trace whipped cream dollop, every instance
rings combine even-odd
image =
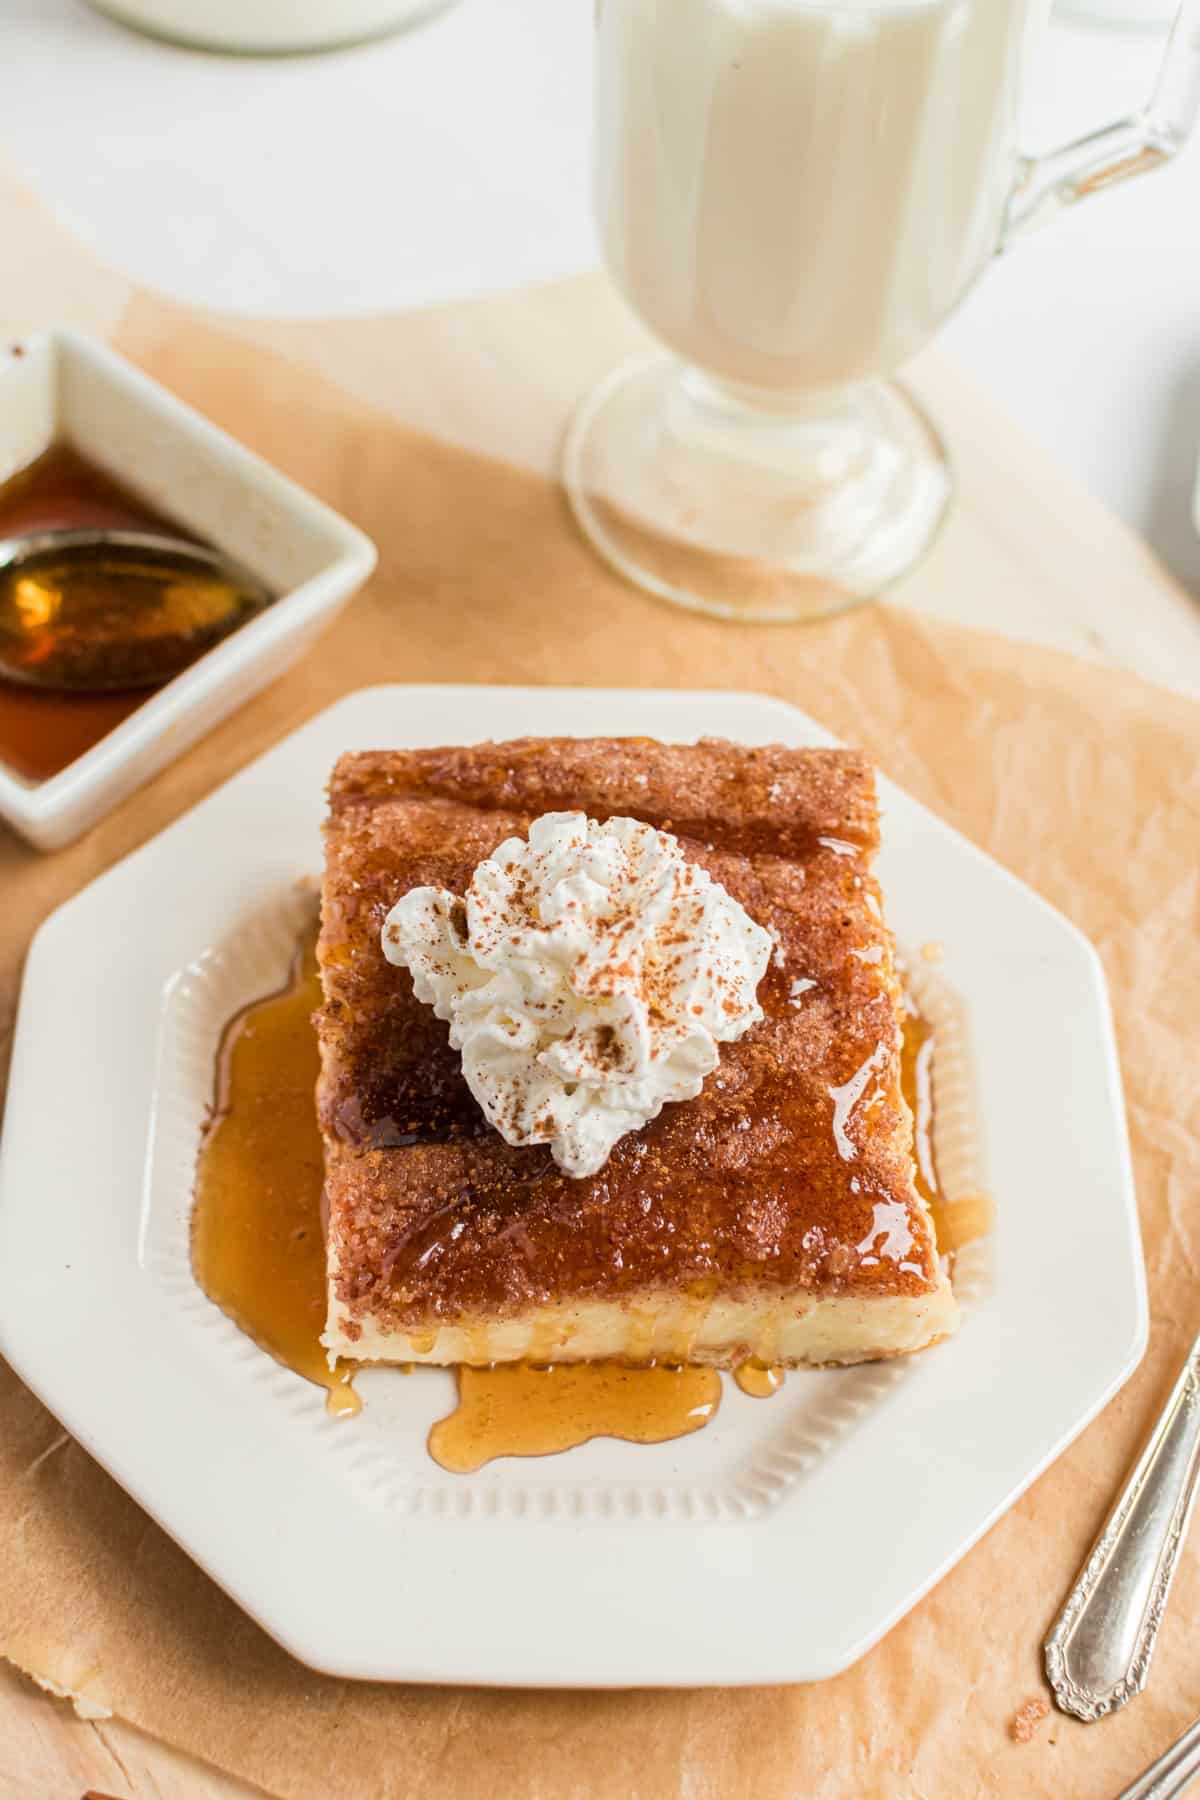
[[[446,1021],[469,1088],[494,1128],[512,1145],[548,1144],[556,1163],[572,1177],[596,1174],[620,1138],[654,1118],[666,1103],[694,1098],[719,1061],[719,1045],[738,1039],[763,1016],[755,994],[773,950],[772,938],[702,867],[688,861],[674,836],[623,816],[599,824],[580,812],[558,812],[537,818],[525,838],[511,837],[477,867],[464,897],[430,885],[409,890],[389,912],[381,933],[385,957],[410,971],[416,995]]]

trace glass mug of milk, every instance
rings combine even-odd
[[[595,0],[595,204],[606,263],[625,299],[672,354],[620,368],[585,400],[567,435],[563,474],[575,514],[591,542],[624,574],[658,596],[728,618],[816,618],[876,595],[913,566],[939,529],[951,484],[937,430],[905,390],[887,378],[935,334],[999,247],[1066,204],[1163,161],[1181,145],[1200,106],[1200,0],[1183,0],[1154,95],[1144,113],[1038,159],[1021,156],[1016,137],[1029,53],[1048,0]]]

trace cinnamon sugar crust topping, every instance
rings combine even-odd
[[[649,1288],[690,1294],[918,1296],[941,1282],[928,1216],[912,1185],[912,1120],[899,1090],[899,993],[891,941],[871,867],[879,838],[872,769],[857,752],[740,747],[715,740],[675,747],[644,739],[558,740],[343,756],[331,780],[320,955],[325,1002],[317,1018],[323,1064],[317,1100],[326,1147],[332,1287],[348,1318],[395,1331],[589,1298],[632,1302]],[[422,885],[464,896],[476,867],[545,812],[579,810],[596,820],[622,814],[677,838],[685,857],[723,887],[774,940],[756,996],[764,1017],[722,1050],[720,1066],[697,1095],[621,1138],[599,1172],[577,1179],[563,1173],[544,1144],[508,1145],[489,1125],[467,1085],[445,1021],[417,998],[409,973],[386,962],[380,934],[397,895]]]

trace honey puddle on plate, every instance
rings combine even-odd
[[[214,1113],[198,1158],[192,1244],[194,1270],[204,1292],[245,1332],[281,1363],[327,1390],[329,1411],[348,1416],[360,1410],[350,1365],[330,1369],[320,1341],[326,1305],[322,1216],[323,1155],[315,1108],[318,1050],[311,1018],[321,999],[314,931],[306,934],[286,987],[238,1013],[227,1025],[219,1052]],[[658,1443],[695,1433],[710,1422],[720,1405],[722,1379],[714,1368],[666,1363],[645,1368],[599,1363],[458,1368],[458,1407],[431,1428],[430,1455],[446,1470],[468,1473],[499,1457],[550,1454],[604,1435],[640,1443]],[[914,1010],[906,1022],[902,1067],[903,1088],[917,1123],[918,1188],[932,1209],[941,1250],[947,1254],[987,1228],[986,1202],[976,1195],[948,1203],[938,1189],[932,1146],[932,1029]],[[783,1370],[752,1359],[733,1372],[739,1389],[756,1398],[770,1397],[783,1386]]]
[[[311,1017],[321,998],[313,933],[307,934],[284,990],[241,1011],[226,1027],[218,1060],[216,1105],[198,1160],[192,1243],[193,1269],[202,1288],[249,1336],[286,1366],[327,1389],[329,1411],[353,1415],[360,1405],[351,1385],[353,1371],[341,1366],[331,1371],[319,1339],[325,1323],[325,1266],[322,1221],[323,1151],[314,1106],[319,1053]]]
[[[434,1425],[428,1439],[429,1454],[444,1468],[455,1473],[471,1472],[500,1456],[535,1456],[566,1450],[601,1435],[644,1444],[659,1443],[691,1434],[707,1425],[718,1411],[723,1387],[718,1370],[692,1365],[661,1365],[637,1369],[613,1363],[579,1363],[554,1365],[502,1364],[477,1369],[466,1365],[457,1368],[458,1404],[454,1412]]]
[[[203,1289],[253,1340],[298,1374],[326,1388],[330,1411],[347,1416],[360,1410],[350,1366],[331,1370],[320,1341],[326,1302],[321,1200],[324,1158],[314,1105],[319,1053],[310,1018],[321,1000],[313,932],[300,947],[289,982],[283,990],[242,1010],[227,1025],[219,1054],[214,1114],[198,1159],[192,1245],[194,1271]],[[700,1430],[718,1410],[721,1376],[712,1369],[666,1365],[644,1369],[600,1364],[458,1369],[459,1407],[432,1428],[429,1451],[446,1469],[466,1472],[502,1455],[545,1455],[605,1434],[643,1443],[661,1442]]]

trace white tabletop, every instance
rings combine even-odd
[[[424,26],[386,42],[321,57],[260,61],[191,54],[140,38],[70,0],[0,0],[0,146],[68,226],[122,271],[180,298],[243,312],[280,315],[368,312],[423,304],[580,271],[597,260],[588,199],[590,0],[464,0]],[[1200,547],[1190,522],[1190,498],[1200,432],[1200,142],[1168,168],[1081,206],[995,264],[943,339],[1092,490],[1146,535],[1187,584],[1200,593]],[[1148,90],[1162,39],[1057,22],[1046,36],[1029,105],[1028,144],[1039,148],[1132,109]]]

